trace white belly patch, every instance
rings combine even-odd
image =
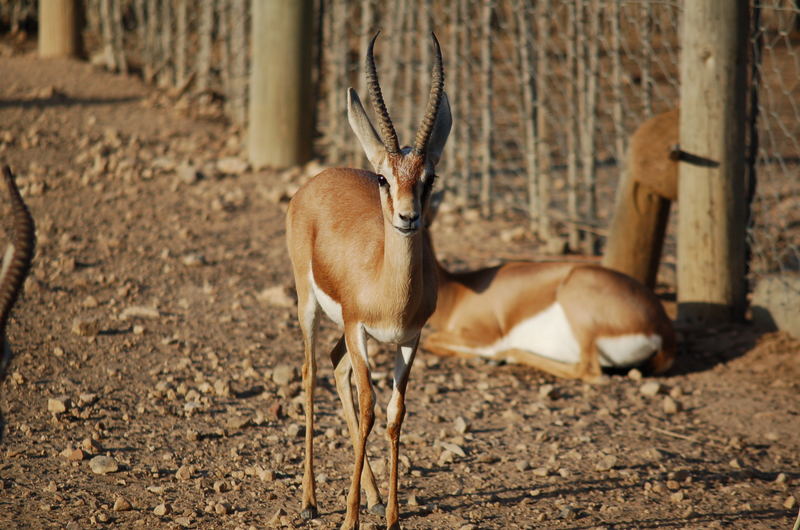
[[[343,327],[343,318],[341,305],[334,300],[317,285],[314,279],[313,270],[309,267],[309,280],[314,294],[319,305],[330,319],[341,327]]]
[[[600,365],[606,367],[628,367],[640,364],[662,348],[662,340],[659,335],[630,334],[613,337],[602,337],[597,339],[596,343],[600,356]]]
[[[550,359],[566,363],[577,363],[580,359],[580,347],[570,326],[562,306],[558,303],[554,303],[543,311],[517,324],[502,342],[501,347],[497,351],[512,348],[528,351]]]

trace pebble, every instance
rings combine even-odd
[[[225,481],[220,480],[213,482],[213,488],[215,492],[219,493],[223,493],[229,490],[230,489],[228,485]]]
[[[176,170],[178,178],[182,181],[187,184],[194,184],[202,178],[202,174],[195,165],[190,164],[186,163],[181,163]]]
[[[52,398],[48,399],[47,408],[50,413],[56,414],[60,414],[66,412],[69,406],[69,398],[65,396],[58,396],[60,397]]]
[[[257,298],[264,303],[272,307],[283,308],[295,308],[295,302],[294,291],[290,288],[280,285],[274,285],[264,289],[258,293]]]
[[[81,461],[85,458],[84,452],[80,449],[68,447],[60,454],[68,460],[73,462],[77,461]]]
[[[733,458],[733,459],[729,461],[729,466],[732,468],[737,469],[741,469],[742,465],[741,461],[737,458]]]
[[[112,510],[118,512],[124,511],[128,511],[132,509],[132,505],[128,500],[121,496],[118,496],[115,500]]]
[[[278,509],[269,520],[268,523],[271,526],[276,526],[281,524],[281,519],[287,515],[287,512],[282,508],[278,508]]]
[[[98,397],[97,394],[91,393],[81,393],[78,398],[78,404],[82,407],[93,404],[97,401]]]
[[[783,507],[788,510],[792,509],[796,506],[797,502],[794,496],[789,495],[783,504]]]
[[[671,494],[669,499],[673,502],[678,503],[684,500],[685,496],[684,492],[682,491],[678,491],[676,492]]]
[[[156,319],[160,317],[160,313],[155,307],[141,306],[129,306],[122,311],[119,317],[122,320],[126,320],[131,318],[152,319]]]
[[[655,381],[651,381],[643,384],[640,388],[640,393],[645,396],[652,397],[660,393],[662,389],[661,384]]]
[[[642,372],[638,369],[637,368],[633,368],[628,372],[627,377],[632,380],[635,381],[641,381],[643,377],[643,376]]]
[[[249,163],[237,157],[225,157],[217,160],[216,166],[219,171],[224,174],[229,174],[238,175],[246,172],[249,168]]]
[[[520,460],[516,462],[515,466],[518,471],[523,472],[529,469],[530,465],[528,461],[526,460]]]
[[[466,433],[469,429],[469,425],[463,417],[459,416],[454,421],[454,428],[457,433],[462,434]]]
[[[246,416],[232,416],[227,419],[226,426],[229,430],[240,430],[246,426],[250,423],[250,418]]]
[[[278,386],[284,386],[294,381],[297,377],[297,371],[295,366],[290,364],[280,364],[275,367],[272,372],[272,379]]]
[[[183,465],[178,468],[175,475],[177,479],[183,481],[190,480],[194,472],[194,466],[188,465]]]
[[[680,404],[673,399],[673,398],[669,396],[665,396],[663,402],[663,409],[665,413],[670,415],[679,412],[681,409]]]
[[[214,508],[215,513],[216,513],[220,515],[224,515],[230,513],[231,509],[230,505],[226,503],[217,503]]]
[[[617,460],[616,456],[610,455],[603,455],[598,461],[595,466],[596,471],[607,471],[613,468],[617,464]]]
[[[207,263],[204,256],[200,254],[196,253],[190,253],[181,257],[181,261],[185,266],[192,267],[198,267]]]
[[[540,397],[550,399],[555,399],[558,397],[556,388],[551,384],[540,385],[538,392]]]
[[[91,470],[96,474],[104,474],[116,472],[118,469],[118,464],[113,458],[103,455],[98,455],[91,459],[89,463]]]
[[[409,506],[418,506],[419,502],[415,494],[412,493],[408,495],[406,504]]]
[[[166,503],[161,503],[154,508],[153,513],[158,516],[164,516],[171,512],[170,511],[170,505]]]
[[[83,319],[74,319],[71,330],[75,335],[86,337],[91,337],[95,336],[99,333],[100,329],[99,321],[96,319],[83,318]]]
[[[460,457],[466,457],[466,454],[462,447],[456,444],[447,442],[442,442],[440,443],[443,448]]]

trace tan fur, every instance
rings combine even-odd
[[[634,333],[661,335],[663,349],[648,361],[649,368],[657,373],[667,370],[675,358],[675,338],[671,323],[658,299],[638,282],[622,274],[599,266],[570,263],[541,263],[513,262],[500,266],[462,273],[451,273],[439,266],[439,302],[429,324],[436,330],[423,341],[423,348],[442,355],[461,355],[455,347],[480,348],[495,344],[521,322],[535,315],[556,302],[561,304],[581,349],[581,361],[574,365],[551,360],[529,351],[513,350],[498,353],[496,359],[526,364],[562,377],[590,380],[598,378],[601,372],[595,340],[599,337],[617,336]]]
[[[679,146],[679,123],[680,113],[678,108],[654,116],[646,121],[635,131],[630,140],[629,151],[628,170],[636,181],[648,187],[660,196],[673,201],[677,201],[678,165],[677,154],[672,151]]]

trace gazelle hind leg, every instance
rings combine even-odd
[[[562,378],[573,379],[581,378],[581,365],[578,363],[565,363],[547,358],[526,350],[516,349],[508,349],[500,352],[496,355],[498,360],[507,360],[516,363],[529,366]]]
[[[347,509],[345,520],[342,525],[342,530],[353,530],[358,528],[359,524],[361,477],[364,466],[366,451],[366,442],[374,424],[374,403],[375,399],[367,359],[366,332],[360,322],[352,324],[345,322],[345,340],[355,379],[359,405],[358,436],[354,444],[354,466],[350,489],[347,498]]]
[[[390,447],[390,472],[388,501],[386,515],[387,529],[399,529],[398,478],[399,441],[401,428],[405,414],[405,395],[409,376],[419,342],[418,335],[411,344],[400,346],[395,359],[393,389],[387,410],[387,428],[386,433]]]
[[[337,343],[331,353],[331,360],[333,364],[337,392],[341,401],[352,444],[356,444],[358,440],[359,429],[351,383],[352,366],[349,356],[345,355],[346,347],[343,335]],[[367,496],[367,504],[370,512],[377,515],[383,515],[385,510],[368,457],[365,454],[364,465],[361,478],[363,486]]]
[[[317,516],[317,504],[315,492],[313,437],[314,433],[313,403],[316,380],[316,360],[315,353],[316,339],[319,317],[319,308],[313,295],[306,288],[305,292],[298,286],[298,315],[304,341],[304,361],[302,369],[302,374],[305,402],[305,451],[301,517],[305,519],[311,519]]]

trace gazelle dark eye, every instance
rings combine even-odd
[[[388,185],[388,183],[385,177],[384,176],[379,174],[380,175],[377,175],[379,187],[387,187]]]

